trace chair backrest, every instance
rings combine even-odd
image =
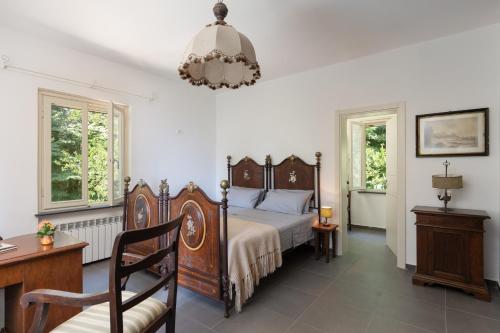
[[[179,231],[184,215],[182,215],[172,221],[152,227],[136,230],[125,231],[119,234],[115,240],[112,254],[109,280],[110,302],[110,310],[111,332],[123,333],[123,312],[137,305],[149,297],[162,288],[168,285],[168,294],[165,303],[170,310],[175,314],[176,303],[178,258]],[[145,289],[134,296],[124,301],[122,298],[122,279],[127,277],[136,272],[147,269],[156,265],[164,265],[169,268],[167,274],[161,276],[152,284]],[[161,237],[170,239],[169,246],[162,247],[133,263],[125,264],[122,259],[126,248],[128,245],[153,239]],[[147,331],[154,331],[160,328],[165,322],[167,318],[167,313],[163,313],[150,324]]]

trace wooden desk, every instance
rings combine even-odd
[[[34,312],[34,306],[27,310],[22,309],[20,305],[20,297],[25,293],[37,289],[54,289],[81,293],[83,282],[82,259],[82,249],[89,244],[80,241],[66,234],[57,232],[55,236],[55,243],[49,247],[42,247],[35,234],[21,236],[4,240],[5,243],[17,245],[18,249],[0,254],[0,288],[5,288],[5,306],[6,304],[5,328],[8,333],[18,333],[27,332],[32,323]],[[81,311],[79,308],[51,306],[45,332],[49,331]]]

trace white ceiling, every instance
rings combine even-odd
[[[500,21],[500,0],[245,0],[225,0],[230,12],[226,20],[253,41],[262,70],[263,79],[270,79],[327,65],[495,23]],[[0,5],[0,25],[28,32],[70,47],[162,75],[176,75],[176,69],[188,41],[207,24],[215,20],[212,13],[212,6],[217,0],[1,0]]]

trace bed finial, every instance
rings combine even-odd
[[[231,155],[227,155],[227,158],[226,156],[228,164],[230,164],[232,158]]]
[[[266,163],[267,164],[271,164],[271,155],[269,154],[267,154],[265,159]]]
[[[220,186],[223,190],[223,191],[227,192],[228,187],[229,189],[229,184],[228,180],[222,180],[220,184]]]
[[[127,176],[125,177],[124,178],[124,191],[127,192],[128,192],[131,179],[131,177]]]
[[[163,179],[165,180],[161,180],[160,187],[159,185],[160,193],[168,193],[169,191],[169,185],[167,181],[167,179]]]
[[[321,159],[322,153],[320,152],[316,152],[315,157],[316,155],[316,161],[319,163]]]
[[[197,185],[192,181],[190,181],[187,186],[187,189],[189,193],[193,193],[197,188]]]

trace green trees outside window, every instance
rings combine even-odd
[[[82,160],[82,110],[60,106],[53,104],[51,112],[51,198],[52,202],[76,200],[81,200],[83,195],[82,190],[82,175],[83,171]]]
[[[378,190],[382,191],[386,189],[387,185],[386,170],[386,125],[378,125],[376,126],[367,126],[365,130],[366,132],[366,189],[373,190]]]

